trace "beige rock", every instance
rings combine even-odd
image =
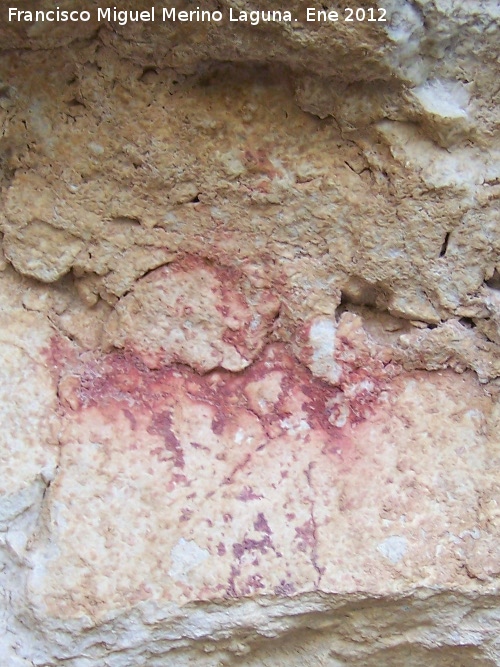
[[[40,356],[50,342],[51,331],[43,318],[20,311],[2,315],[0,336],[2,352],[1,377],[0,385],[2,394],[0,399],[2,428],[0,441],[2,471],[0,493],[1,498],[0,523],[8,538],[10,523],[32,507],[40,503],[42,493],[54,477],[58,457],[57,436],[57,406],[54,379]]]
[[[307,21],[304,3],[290,0],[290,22],[229,21],[230,11],[268,11],[264,2],[204,2],[204,8],[223,12],[223,22],[162,21],[160,4],[123,0],[120,11],[156,10],[155,22],[110,15],[98,23],[98,0],[74,1],[71,8],[90,12],[88,22],[25,21],[0,15],[0,415],[0,663],[12,667],[319,666],[336,667],[488,667],[499,664],[500,488],[500,289],[498,65],[498,3],[385,0],[388,20],[323,22]],[[19,2],[16,11],[52,10],[48,1]],[[367,11],[367,4],[352,0],[350,9]]]
[[[214,643],[217,660],[222,649],[237,656],[251,650],[259,635],[274,636],[318,623],[317,614],[334,605],[323,618],[322,641],[347,660],[353,648],[332,639],[327,628],[335,624],[335,604],[346,604],[350,597],[368,602],[379,597],[401,599],[399,613],[419,604],[416,600],[452,590],[461,599],[497,593],[499,524],[497,511],[499,442],[488,434],[498,432],[499,405],[488,398],[470,373],[458,378],[453,372],[402,374],[368,396],[343,394],[351,410],[341,427],[331,424],[332,402],[341,391],[315,379],[279,346],[273,346],[242,375],[217,370],[202,377],[181,367],[151,371],[117,352],[99,359],[86,358],[60,383],[59,393],[66,407],[59,475],[49,490],[44,510],[44,530],[31,552],[25,624],[50,624],[52,638],[56,632],[59,657],[76,666],[82,649],[82,628],[95,662],[122,650],[122,663],[146,664],[153,644],[158,664],[180,664],[169,654],[174,645],[188,647],[190,632],[182,625],[188,621],[197,640]],[[231,602],[240,599],[250,611],[242,628]],[[415,626],[411,642],[424,649],[431,640]],[[494,649],[484,627],[476,637],[485,652]],[[109,619],[122,628],[108,648]],[[203,601],[196,620],[190,617],[186,603]],[[49,640],[40,660],[55,660]],[[294,600],[291,617],[281,608],[286,599]],[[455,619],[460,607],[443,603]],[[200,664],[217,664],[212,659],[199,657]],[[284,659],[277,646],[274,659]],[[374,638],[381,632],[375,620]],[[439,595],[433,603],[442,610]],[[260,664],[250,655],[248,664]]]
[[[59,459],[58,422],[56,383],[45,357],[53,333],[43,316],[18,309],[3,307],[0,319],[0,465],[0,632],[0,654],[3,664],[16,666],[26,664],[15,649],[24,634],[18,627],[17,612],[25,603],[22,597],[27,568],[26,558],[34,535],[39,529],[41,511],[47,489],[56,477]]]
[[[71,268],[73,261],[83,247],[83,243],[77,238],[42,221],[34,221],[14,234],[6,234],[4,238],[4,250],[6,257],[20,273],[48,283],[56,281],[68,272]]]
[[[268,293],[245,294],[235,271],[207,264],[195,259],[185,258],[182,263],[157,269],[138,282],[132,292],[118,302],[106,326],[105,341],[110,345],[131,350],[140,356],[149,368],[158,368],[173,362],[185,363],[202,372],[218,367],[237,372],[249,366],[262,349],[279,309],[279,301]]]

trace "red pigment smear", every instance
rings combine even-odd
[[[68,340],[60,336],[53,335],[49,345],[41,349],[41,356],[45,359],[48,371],[50,372],[56,383],[58,383],[63,370],[72,366],[78,362],[78,354],[73,344]]]
[[[270,180],[283,175],[276,168],[269,159],[268,155],[264,149],[260,148],[252,149],[250,148],[244,151],[243,159],[248,170],[253,172],[267,175]]]
[[[243,273],[234,267],[224,266],[196,256],[187,254],[174,263],[160,267],[139,280],[141,284],[155,283],[155,289],[168,288],[170,278],[186,279],[194,272],[202,270],[211,274],[215,280],[211,290],[215,297],[215,307],[221,315],[221,323],[223,327],[222,340],[229,345],[234,347],[243,358],[250,360],[261,350],[265,343],[267,334],[279,311],[280,301],[267,289],[254,289],[250,301],[243,288],[243,284],[248,282]],[[185,302],[186,296],[180,294],[175,303],[175,316],[180,318],[187,317],[193,312],[192,304]],[[156,350],[148,350],[149,366],[160,367],[163,356],[161,346]],[[140,346],[136,350],[141,353]]]
[[[280,584],[274,588],[274,594],[278,596],[282,596],[287,597],[292,596],[296,592],[296,588],[294,584],[285,580],[281,580]]]
[[[272,534],[272,530],[271,530],[267,521],[263,513],[258,513],[257,519],[254,523],[254,529],[257,531],[262,532],[268,535]]]
[[[129,422],[132,430],[137,430],[137,424],[146,424],[147,432],[161,438],[164,445],[150,452],[162,461],[170,460],[176,468],[184,468],[184,447],[191,447],[208,450],[206,443],[189,442],[181,443],[176,435],[173,414],[176,406],[185,398],[209,406],[213,415],[212,428],[215,435],[222,435],[230,425],[233,429],[241,422],[242,411],[259,420],[268,436],[268,447],[275,438],[288,434],[281,421],[293,418],[297,409],[302,410],[310,428],[301,434],[306,446],[316,447],[325,455],[345,463],[354,456],[355,447],[351,426],[371,416],[378,394],[388,385],[382,367],[378,375],[369,374],[363,369],[353,368],[351,376],[357,381],[368,378],[375,388],[352,398],[350,419],[344,428],[339,428],[329,423],[330,409],[327,403],[339,395],[342,390],[314,377],[309,370],[292,356],[283,344],[268,345],[259,360],[240,373],[218,370],[202,375],[183,365],[173,365],[152,371],[135,356],[127,352],[114,352],[98,357],[83,353],[78,362],[69,363],[66,350],[61,350],[60,339],[54,337],[53,347],[48,353],[51,362],[68,372],[68,365],[72,366],[70,373],[78,380],[68,413],[73,414],[96,407],[105,418],[114,421],[117,411],[121,411]],[[265,414],[255,414],[245,391],[248,385],[265,379],[267,375],[278,371],[281,378],[281,391]],[[259,498],[250,488],[241,492],[241,500],[246,501]]]
[[[296,536],[295,538],[298,542],[297,549],[302,552],[305,552],[316,544],[315,527],[313,522],[310,518],[301,526],[295,528]]]
[[[237,497],[240,500],[246,502],[253,500],[260,500],[264,496],[255,494],[253,488],[249,486],[245,486]]]
[[[184,459],[183,450],[180,442],[175,435],[173,431],[171,413],[167,411],[163,411],[158,414],[153,414],[151,423],[147,430],[148,433],[163,437],[165,450],[173,455],[174,465],[183,468],[184,466]],[[153,450],[152,453],[158,455],[159,460],[167,460],[172,457],[162,458],[162,450]]]

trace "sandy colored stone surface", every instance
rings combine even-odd
[[[327,628],[336,607],[363,600],[370,608],[376,599],[399,601],[400,610],[413,608],[408,596],[436,597],[436,611],[444,609],[456,619],[468,598],[494,609],[498,602],[498,483],[500,410],[469,372],[459,377],[453,371],[407,373],[396,368],[374,380],[355,383],[342,362],[343,390],[316,379],[280,345],[273,345],[241,375],[218,369],[202,376],[182,365],[150,370],[138,358],[115,352],[101,356],[66,353],[58,391],[62,409],[59,472],[45,495],[40,529],[27,557],[25,602],[20,603],[22,624],[42,630],[38,650],[22,648],[20,655],[43,664],[81,664],[80,653],[110,664],[189,664],[188,653],[170,655],[177,644],[187,651],[190,636],[209,645],[216,655],[197,658],[201,664],[218,665],[223,651],[236,658],[261,645],[262,638],[307,628],[323,612]],[[483,610],[489,621],[475,630],[483,655],[496,655],[495,615]],[[323,644],[347,658],[354,649],[340,646],[323,630]],[[410,642],[425,648],[427,633],[415,627]],[[337,426],[339,406],[346,406],[342,428]],[[454,591],[455,601],[441,602],[441,595]],[[288,599],[295,602],[288,612],[279,611]],[[237,600],[249,608],[239,618]],[[202,604],[197,613],[188,611],[192,603]],[[274,660],[284,659],[276,647]],[[453,644],[452,635],[440,641]]]
[[[133,351],[141,357],[148,367],[157,368],[172,362],[185,363],[201,373],[219,367],[236,372],[246,368],[262,349],[279,311],[280,300],[270,294],[254,288],[246,293],[239,274],[188,257],[176,266],[159,268],[138,282],[131,293],[123,297],[116,305],[113,313],[106,325],[105,343],[108,347],[125,348]]]
[[[98,2],[72,2],[70,6],[91,11],[90,22],[71,24],[9,22],[0,10],[0,662],[8,667],[326,666],[331,667],[492,667],[500,664],[500,266],[498,64],[498,2],[374,2],[387,10],[388,23],[307,24],[304,3],[292,0],[287,8],[298,20],[288,24],[228,22],[229,10],[269,9],[263,3],[221,2],[222,24],[96,21]],[[19,10],[51,9],[53,3],[18,1]],[[151,8],[143,1],[121,3],[120,9]]]
[[[2,314],[0,335],[2,348],[1,381],[2,438],[1,443],[2,451],[1,458],[2,468],[1,491],[2,503],[0,521],[3,529],[8,531],[9,523],[41,499],[39,495],[54,476],[58,456],[56,387],[44,364],[40,359],[40,354],[50,342],[50,331],[43,319],[21,313]]]
[[[498,537],[487,513],[478,521],[476,490],[481,484],[484,503],[494,498],[499,449],[488,442],[488,433],[496,427],[492,406],[468,375],[457,380],[452,372],[406,374],[388,383],[378,399],[353,413],[343,428],[332,427],[326,417],[337,392],[316,381],[280,348],[271,347],[250,373],[237,379],[221,370],[202,377],[181,369],[150,372],[120,355],[84,365],[79,374],[65,379],[63,397],[70,407],[62,438],[61,472],[49,495],[50,524],[65,553],[49,563],[42,595],[53,614],[84,612],[99,616],[100,608],[113,609],[130,599],[191,600],[273,593],[284,594],[313,589],[345,593],[361,589],[380,594],[390,580],[394,589],[417,578],[425,585],[457,585],[475,577],[487,581],[500,572],[493,539]],[[445,466],[451,456],[456,460],[453,472]],[[66,581],[69,591],[59,589],[60,580]]]

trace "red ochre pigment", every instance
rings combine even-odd
[[[239,374],[219,369],[202,375],[183,365],[175,364],[152,371],[137,357],[127,352],[113,352],[99,356],[83,353],[78,359],[61,348],[60,340],[54,337],[53,348],[48,353],[52,367],[61,367],[60,398],[68,417],[96,408],[105,421],[115,422],[119,411],[125,416],[132,431],[140,430],[138,441],[147,434],[160,437],[164,444],[151,450],[151,455],[162,461],[170,461],[177,470],[184,467],[184,447],[193,447],[203,452],[203,456],[210,455],[210,446],[196,438],[191,442],[181,442],[175,428],[173,413],[186,400],[211,416],[211,429],[214,436],[223,437],[233,434],[251,420],[258,420],[265,437],[259,448],[272,446],[272,442],[285,437],[299,440],[344,464],[355,457],[355,435],[353,431],[360,423],[369,420],[389,384],[395,368],[389,371],[380,363],[372,362],[370,370],[344,364],[340,384],[335,387],[317,378],[281,344],[268,345],[259,359]],[[331,424],[332,407],[341,401],[346,407],[347,419],[341,428]],[[266,399],[257,399],[261,388]],[[233,447],[242,447],[236,437]],[[251,488],[247,498],[253,498]]]

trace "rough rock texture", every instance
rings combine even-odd
[[[104,340],[110,347],[125,348],[136,353],[151,368],[158,368],[169,363],[178,362],[190,365],[193,369],[203,372],[219,367],[233,371],[245,369],[262,349],[266,337],[279,310],[279,301],[275,296],[256,293],[253,300],[251,294],[245,298],[234,270],[230,271],[186,258],[181,262],[160,268],[138,281],[132,293],[120,299],[106,325]]]
[[[304,3],[291,0],[292,23],[229,23],[229,10],[270,9],[262,2],[206,2],[203,7],[224,11],[222,23],[96,21],[98,2],[61,2],[59,7],[91,11],[91,21],[74,23],[9,22],[4,7],[0,15],[0,374],[0,559],[0,660],[9,667],[131,667],[273,665],[489,667],[500,664],[500,152],[498,103],[499,11],[497,0],[350,2],[350,8],[386,8],[388,22],[307,23]],[[18,1],[19,10],[52,9],[54,3]],[[120,10],[152,7],[142,2],[121,2]]]

